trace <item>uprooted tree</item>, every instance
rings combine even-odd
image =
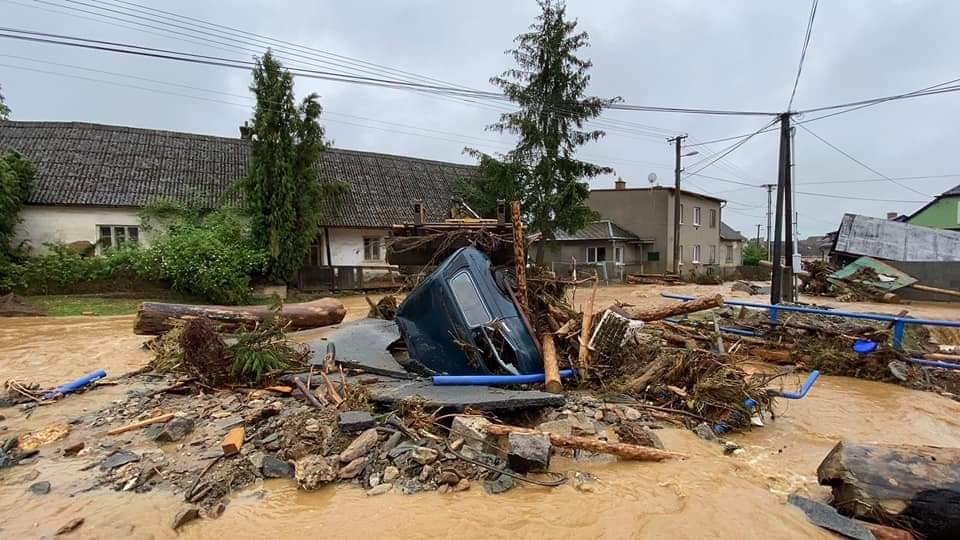
[[[253,83],[250,88],[257,100],[252,123],[245,131],[245,137],[250,138],[249,171],[243,184],[246,207],[251,217],[251,228],[254,239],[270,256],[267,272],[270,278],[283,282],[290,281],[300,267],[315,236],[309,232],[318,230],[325,197],[343,188],[338,185],[322,184],[318,175],[321,156],[327,145],[323,128],[319,122],[322,108],[315,93],[308,95],[297,106],[293,92],[293,78],[269,50],[257,62],[253,74]]]
[[[517,135],[517,147],[501,157],[481,156],[481,164],[491,159],[505,163],[504,167],[522,170],[525,174],[518,174],[513,191],[522,195],[522,204],[531,229],[542,234],[545,241],[553,240],[558,229],[570,231],[579,230],[596,216],[585,204],[590,189],[585,180],[601,174],[610,173],[612,169],[575,159],[576,148],[604,137],[604,131],[582,129],[583,123],[599,116],[606,105],[620,98],[604,99],[586,96],[592,62],[577,55],[578,51],[590,44],[587,32],[577,32],[577,21],[567,19],[565,3],[552,0],[540,0],[541,13],[529,30],[516,38],[517,47],[509,52],[518,65],[491,79],[518,108],[515,112],[505,113],[487,129]],[[544,256],[544,243],[540,243],[536,259],[541,264]],[[485,199],[469,201],[483,207],[491,195],[487,194]]]

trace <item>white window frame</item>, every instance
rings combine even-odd
[[[700,264],[701,250],[701,244],[695,244],[692,248],[692,253],[691,262],[694,264]]]
[[[363,245],[363,260],[366,262],[383,262],[383,237],[371,237],[363,237],[362,243]]]
[[[140,227],[137,225],[124,225],[98,224],[96,227],[96,244],[98,253],[102,254],[105,248],[116,249],[122,244],[118,240],[117,230],[122,230],[124,239],[122,243],[130,243],[130,231],[135,229],[137,238],[133,243],[139,245],[140,243]],[[104,236],[101,234],[103,228],[108,228],[110,231],[110,245],[106,247],[103,243]]]
[[[698,206],[694,207],[693,225],[696,226],[701,226],[701,207]]]
[[[679,207],[680,207],[680,214],[679,223],[682,225],[684,222],[684,213],[685,207],[683,203],[681,203]]]
[[[679,245],[679,255],[680,259],[678,264],[681,266],[684,264],[684,256],[683,258],[684,251],[684,247],[681,243],[681,245]]]
[[[588,263],[595,264],[601,262],[606,262],[606,252],[607,246],[591,246],[586,248],[586,262]],[[603,261],[599,261],[597,255],[597,249],[603,249],[605,253],[605,257]],[[592,257],[590,256],[592,251]]]
[[[614,262],[619,265],[624,265],[623,257],[624,253],[624,248],[620,246],[614,246]]]
[[[726,245],[725,262],[732,264],[734,261],[734,255],[735,245],[732,243]]]

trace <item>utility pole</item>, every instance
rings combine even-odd
[[[772,191],[776,184],[765,184],[763,185],[767,190],[767,211],[766,215],[767,219],[766,226],[766,249],[769,258],[772,249],[771,242],[771,236],[772,224],[771,220],[772,216]]]
[[[760,246],[760,242],[761,230],[762,224],[757,224],[756,245],[757,248],[761,247]]]
[[[668,139],[668,142],[675,142],[675,180],[674,203],[674,217],[673,230],[674,234],[673,253],[673,273],[679,276],[680,270],[680,263],[682,255],[680,251],[680,221],[681,205],[680,201],[681,187],[681,142],[688,136],[684,135]]]
[[[779,160],[775,223],[772,260],[773,265],[770,302],[775,305],[781,303],[783,296],[783,286],[788,280],[792,282],[790,268],[792,253],[792,225],[790,197],[790,113],[780,113],[780,137]],[[786,227],[788,252],[787,267],[783,266],[784,245],[783,247],[785,213],[786,209]],[[787,298],[792,300],[792,285],[787,292]]]

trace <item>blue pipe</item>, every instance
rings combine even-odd
[[[530,384],[544,382],[546,376],[542,373],[537,374],[515,375],[439,375],[432,378],[433,385],[441,386],[464,385],[509,385]],[[560,370],[560,379],[567,378],[574,376],[575,370]]]
[[[759,334],[754,331],[744,329],[729,327],[719,327],[720,331],[726,333],[744,336],[758,336]]]
[[[805,397],[821,374],[817,369],[811,372],[806,380],[803,384],[798,392],[787,392],[772,390],[768,390],[768,393],[773,396],[776,396],[788,399],[801,399]]]
[[[44,395],[44,399],[50,399],[53,397],[60,395],[66,395],[77,391],[93,382],[106,377],[106,372],[103,370],[99,370],[87,374],[75,380],[59,386]]]
[[[953,370],[960,370],[960,364],[951,363],[939,361],[922,359],[918,358],[912,358],[908,361],[914,364],[926,367],[932,367]]]

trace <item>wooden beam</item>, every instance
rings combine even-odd
[[[114,435],[142,428],[154,424],[167,422],[175,417],[175,413],[169,413],[156,416],[109,430],[106,434],[109,435]]]
[[[589,350],[588,345],[590,340],[592,329],[594,304],[599,281],[595,275],[594,277],[592,291],[587,303],[583,316],[580,338],[580,344],[578,354],[578,365],[581,372],[580,376],[585,380],[588,376],[588,372]]]
[[[631,307],[624,307],[620,309],[629,317],[636,320],[649,321],[660,320],[679,315],[715,308],[723,305],[724,300],[722,296],[718,294],[717,295],[706,297],[700,297],[693,300],[657,306],[651,308]]]
[[[623,443],[615,443],[582,437],[562,435],[537,431],[532,429],[499,424],[488,423],[483,425],[483,429],[489,434],[503,436],[511,433],[541,435],[546,435],[554,446],[584,450],[596,453],[615,455],[625,459],[641,461],[662,461],[668,459],[687,457],[686,455],[647,447]]]
[[[527,291],[525,241],[523,224],[521,218],[521,207],[519,201],[512,201],[511,206],[511,214],[513,231],[514,255],[515,270],[517,281],[517,295],[522,310],[526,312],[528,304]]]
[[[543,358],[545,378],[545,388],[547,392],[558,394],[562,392],[562,385],[560,377],[555,344],[554,335],[546,332],[543,336]]]

